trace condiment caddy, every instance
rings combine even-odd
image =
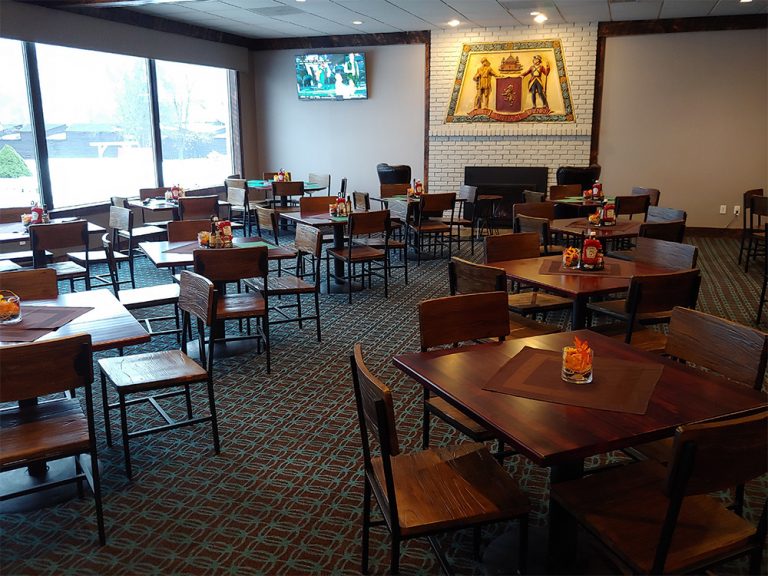
[[[201,247],[214,249],[223,248],[233,248],[233,238],[231,226],[231,222],[226,220],[219,220],[215,216],[211,221],[211,228],[210,232],[206,231],[202,231],[198,233],[198,243]]]

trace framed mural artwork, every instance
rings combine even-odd
[[[456,78],[449,103],[446,122],[573,122],[575,118],[563,50],[559,40],[519,41],[464,44],[460,58]]]

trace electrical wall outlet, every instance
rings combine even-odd
[[[736,216],[740,215],[740,211],[741,207],[740,205],[734,205],[733,208],[733,214]]]
[[[727,205],[720,205],[719,213],[724,216],[727,212]]]

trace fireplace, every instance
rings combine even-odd
[[[523,203],[523,190],[529,190],[541,192],[547,192],[548,172],[548,167],[507,167],[465,166],[464,184],[476,186],[478,190],[478,195],[487,194],[503,196],[496,213],[496,223],[501,226],[513,227],[513,204]],[[474,207],[468,203],[465,207],[465,217],[471,218]]]

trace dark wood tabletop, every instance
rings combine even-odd
[[[189,266],[193,264],[193,248],[179,252],[169,252],[169,250],[182,249],[187,246],[197,246],[197,241],[186,240],[177,242],[159,241],[143,242],[138,245],[157,268],[165,268]],[[289,248],[274,245],[258,237],[234,237],[233,242],[236,246],[249,243],[264,242],[268,245],[268,259],[281,259],[295,256],[295,251]]]
[[[629,285],[629,279],[635,275],[643,275],[669,273],[670,269],[644,263],[628,261],[609,257],[604,258],[607,267],[614,263],[620,271],[621,276],[611,276],[597,272],[585,272],[578,274],[546,274],[541,272],[543,262],[562,262],[560,255],[495,262],[491,266],[504,269],[508,278],[526,285],[534,286],[554,293],[574,299],[571,322],[575,329],[584,328],[586,304],[590,297],[625,291]]]
[[[20,222],[4,223],[0,225],[0,243],[15,242],[21,242],[29,240],[29,230]],[[103,227],[88,221],[87,228],[89,234],[96,234],[103,233],[107,230]],[[63,218],[59,219],[52,219],[50,223],[57,223],[74,221],[78,218]]]
[[[638,237],[642,221],[619,220],[615,226],[597,226],[589,224],[586,217],[580,218],[566,218],[553,220],[550,224],[550,231],[575,236],[587,236],[590,231],[594,231],[598,239],[606,239],[629,238]]]
[[[586,457],[670,436],[679,425],[722,417],[748,414],[768,406],[768,395],[708,373],[682,365],[658,355],[641,351],[622,342],[587,330],[428,352],[397,355],[393,360],[398,368],[432,391],[473,416],[540,466],[579,466]],[[516,354],[526,346],[550,350],[561,350],[563,346],[572,345],[574,335],[587,339],[596,356],[663,365],[663,371],[650,399],[646,413],[642,415],[578,407],[526,398],[484,390],[483,386]]]
[[[40,340],[50,339],[82,333],[90,333],[94,351],[120,348],[150,341],[150,336],[142,326],[108,289],[99,289],[80,292],[61,294],[55,299],[25,301],[24,304],[43,306],[88,307],[94,308],[56,330],[45,335]],[[8,345],[12,343],[0,343],[0,345]]]

